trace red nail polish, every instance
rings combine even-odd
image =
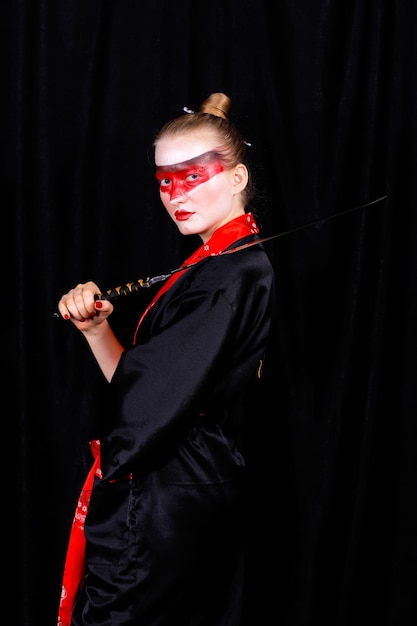
[[[70,315],[66,313],[65,315],[64,313],[64,319],[68,320],[70,317]]]
[[[101,309],[102,307],[102,301],[98,300],[97,300],[95,304],[96,308]]]

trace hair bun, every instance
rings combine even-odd
[[[210,95],[207,99],[203,101],[198,110],[203,113],[207,113],[224,119],[228,119],[228,115],[231,107],[231,100],[225,93],[217,92]]]

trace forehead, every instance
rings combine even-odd
[[[165,137],[157,142],[155,149],[155,164],[159,167],[170,166],[179,164],[187,166],[188,162],[192,161],[206,153],[214,151],[217,143],[212,133],[202,133],[200,130],[197,134],[193,132],[171,137]]]
[[[203,167],[218,160],[218,154],[214,151],[209,151],[204,153],[190,159],[177,163],[169,165],[157,165],[156,169],[158,173],[170,172],[171,173],[187,170],[192,167],[195,166]]]

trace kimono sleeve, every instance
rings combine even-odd
[[[146,340],[123,353],[111,384],[116,400],[107,433],[101,440],[103,478],[123,477],[134,469],[139,470],[157,465],[163,455],[174,449],[188,430],[222,372],[222,368],[233,352],[242,325],[249,325],[252,313],[246,303],[251,296],[239,273],[231,273],[230,279],[223,274],[219,282],[219,273],[227,267],[227,263],[219,264],[213,263],[209,271],[205,270],[195,280],[181,279],[181,287],[174,286],[163,296],[150,333]]]

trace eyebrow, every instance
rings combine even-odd
[[[171,171],[176,171],[184,169],[195,164],[204,165],[220,158],[216,151],[208,151],[188,160],[179,163],[168,165],[160,165],[156,166],[156,171],[161,172]]]

